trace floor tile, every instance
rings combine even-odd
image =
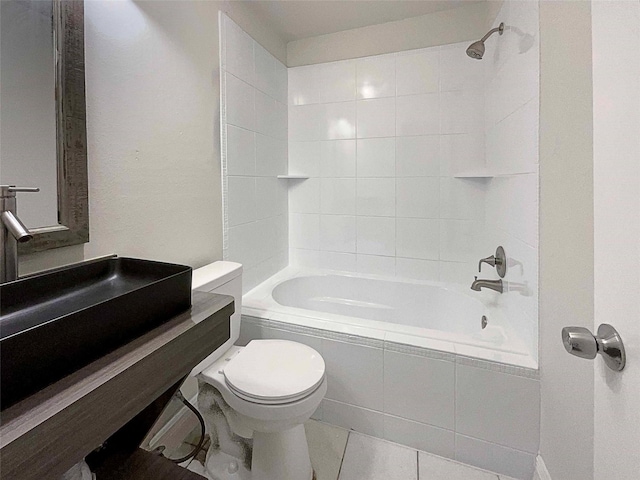
[[[311,420],[305,423],[305,427],[311,460],[316,476],[316,480],[337,480],[349,434],[348,430],[331,425]]]
[[[419,479],[424,480],[498,480],[498,475],[484,471],[439,457],[422,452],[419,452],[418,456],[419,474]]]
[[[417,480],[417,455],[415,450],[404,447],[378,439],[351,432],[348,440],[339,480]]]

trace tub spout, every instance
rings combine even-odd
[[[494,280],[488,280],[482,279],[478,280],[477,276],[476,276],[470,288],[475,291],[481,291],[482,288],[487,288],[498,292],[503,294],[503,284],[502,279]]]

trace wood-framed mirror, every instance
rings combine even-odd
[[[31,224],[25,222],[33,235],[32,241],[19,244],[19,254],[25,254],[89,242],[89,227],[84,42],[84,0],[2,0],[2,100],[1,121],[3,126],[1,155],[0,184],[40,187],[39,183],[50,183],[49,192],[18,194],[18,215],[31,216]],[[31,144],[44,143],[45,129],[50,137],[47,149],[30,150]],[[53,48],[49,58],[43,53],[49,45]],[[46,96],[46,104],[31,99]],[[52,210],[46,215],[36,215],[46,209]],[[50,178],[43,179],[45,169]],[[46,112],[38,110],[44,104]],[[35,87],[46,92],[35,92]]]

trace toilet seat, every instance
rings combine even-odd
[[[267,405],[276,405],[294,402],[306,397],[319,388],[325,378],[325,363],[320,354],[312,348],[299,343],[283,340],[253,340],[228,361],[222,371],[227,387],[237,396],[250,402]]]

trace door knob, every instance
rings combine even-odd
[[[587,328],[581,327],[566,327],[562,329],[562,338],[564,346],[567,352],[578,357],[589,359],[594,359],[599,352],[602,355],[603,359],[608,367],[615,371],[620,371],[624,369],[626,361],[626,356],[624,346],[621,338],[617,331],[610,325],[606,324],[601,324],[598,328],[597,335],[594,336]]]

